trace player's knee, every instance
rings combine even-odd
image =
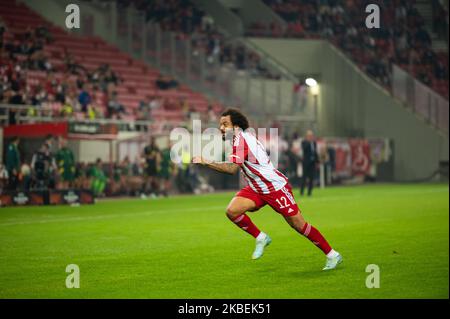
[[[236,208],[231,206],[232,207],[228,206],[226,210],[226,215],[229,219],[233,220],[239,216],[243,213],[245,213]]]

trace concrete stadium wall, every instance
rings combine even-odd
[[[67,30],[69,32],[84,34],[86,33],[88,27],[83,19],[88,18],[92,18],[92,30],[88,30],[94,34],[99,36],[113,44],[115,41],[110,24],[108,20],[108,15],[99,8],[94,7],[93,5],[84,1],[76,0],[41,0],[37,1],[33,0],[20,0],[22,2],[42,16],[56,25]],[[68,14],[64,11],[68,4],[77,4],[80,9],[80,29],[66,29],[65,21]],[[124,11],[119,14],[126,14]]]
[[[301,41],[293,39],[252,38],[246,38],[252,43],[257,46],[281,64],[290,69],[293,73],[298,75],[307,74],[319,74],[322,69],[322,61],[317,58],[325,48],[327,44],[325,41],[319,40],[303,40]]]
[[[293,93],[293,83],[288,80],[282,80],[280,81],[260,78],[256,79],[252,79],[248,82],[246,78],[237,77],[233,82],[233,91],[234,95],[239,97],[241,101],[246,101],[247,95],[248,93],[249,103],[248,107],[257,114],[274,113],[272,108],[277,107],[278,111],[277,112],[278,115],[283,115],[291,114],[292,99],[294,98]],[[247,85],[249,85],[249,88],[247,92]]]
[[[449,145],[448,137],[435,129],[405,107],[385,90],[379,86],[362,72],[347,58],[338,50],[328,43],[323,41],[308,40],[274,39],[251,39],[251,41],[273,56],[277,60],[297,74],[317,74],[320,86],[318,105],[319,127],[319,134],[323,136],[372,137],[386,137],[393,140],[394,166],[394,172],[393,181],[409,181],[427,178],[439,168],[439,161],[448,159]]]
[[[39,1],[27,0],[22,0],[19,2],[22,2],[49,21],[60,27],[65,28],[65,20],[67,15],[65,12],[65,7],[62,2],[59,2],[55,0],[43,0]]]
[[[76,159],[81,162],[87,162],[85,163],[95,162],[97,158],[101,158],[102,162],[109,162],[111,158],[115,159],[115,149],[113,146],[111,149],[110,141],[96,140],[70,140],[69,143],[70,147],[73,151]]]
[[[249,27],[252,23],[257,22],[262,22],[269,23],[274,21],[286,28],[286,22],[274,12],[271,8],[266,5],[260,0],[217,0],[228,8],[233,9],[238,9],[240,18],[241,18],[245,28]],[[215,0],[209,0],[212,1],[217,1]]]

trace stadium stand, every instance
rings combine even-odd
[[[45,115],[80,118],[107,118],[181,121],[191,112],[205,113],[211,109],[217,112],[221,109],[221,105],[211,102],[202,94],[192,91],[188,86],[178,83],[172,78],[161,75],[159,71],[132,57],[97,37],[88,37],[71,34],[47,21],[23,4],[0,0],[1,66],[0,72],[2,85],[0,93],[0,101],[4,103],[17,104],[30,104],[42,109]],[[175,85],[170,88],[164,85],[165,80]],[[29,110],[30,116],[36,110]]]
[[[308,1],[286,0],[263,0],[269,6],[289,24],[285,32],[281,32],[281,27],[272,22],[269,26],[263,23],[256,23],[247,31],[247,35],[258,36],[308,38],[326,38],[350,56],[357,65],[385,88],[390,89],[392,63],[396,64],[445,97],[449,97],[448,84],[448,52],[435,52],[432,48],[430,35],[425,27],[423,18],[415,6],[415,1],[366,1],[362,0],[346,1]],[[377,30],[373,29],[369,32],[365,25],[366,12],[357,9],[371,3],[382,3],[381,17],[382,25],[394,26],[387,29],[382,27]],[[448,29],[448,22],[445,18],[448,14],[444,7],[440,6],[438,0],[433,3],[440,9],[435,11],[434,26],[441,34],[443,29]]]

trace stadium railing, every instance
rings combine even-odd
[[[36,123],[42,123],[59,121],[63,122],[74,123],[95,124],[106,125],[111,124],[116,125],[119,131],[126,131],[147,132],[148,130],[155,122],[150,120],[134,120],[132,121],[120,119],[108,119],[102,118],[90,119],[86,119],[70,117],[58,117],[46,115],[45,114],[49,109],[40,106],[26,105],[0,104],[0,126],[7,126],[10,118],[10,112],[15,111],[15,124]],[[29,115],[28,112],[31,109],[35,110],[36,114],[34,115]]]
[[[399,66],[393,64],[392,89],[392,94],[414,112],[426,120],[431,125],[437,129],[448,135],[449,129],[449,101],[447,100],[400,68]]]

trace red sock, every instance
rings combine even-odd
[[[326,240],[322,235],[316,228],[311,225],[307,223],[305,223],[305,224],[302,230],[301,229],[301,234],[302,234],[306,237],[314,244],[326,254],[328,254],[332,249]]]
[[[233,220],[232,221],[239,227],[251,235],[256,238],[260,233],[260,231],[257,227],[246,214],[242,214]]]

